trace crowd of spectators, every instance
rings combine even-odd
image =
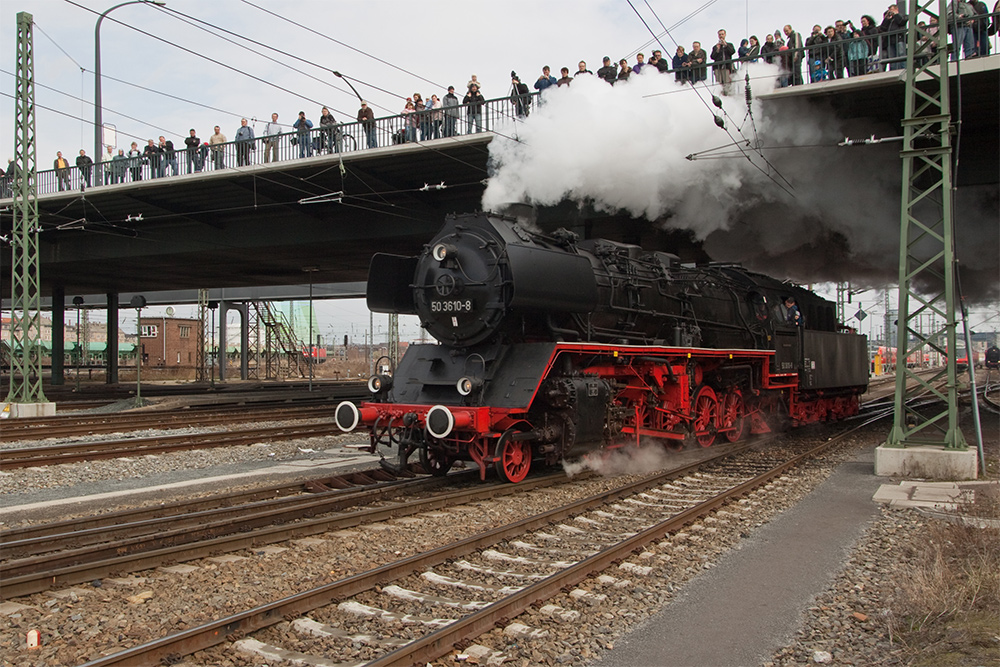
[[[342,152],[349,137],[352,151],[363,140],[365,148],[375,148],[380,142],[397,144],[458,136],[464,114],[466,134],[489,130],[490,119],[478,77],[473,73],[461,98],[452,85],[440,98],[436,93],[425,99],[419,92],[407,98],[398,116],[386,117],[380,125],[368,103],[363,100],[355,120],[362,136],[348,135],[326,106],[321,109],[318,129],[302,110],[291,126],[278,123],[279,113],[272,113],[259,138],[247,118],[242,118],[231,143],[218,125],[205,143],[192,127],[182,149],[163,136],[149,140],[142,150],[132,141],[130,150],[107,148],[107,154],[96,170],[93,159],[81,149],[73,167],[59,151],[52,167],[58,190],[95,185],[94,173],[103,174],[103,182],[110,184],[161,178],[180,173],[179,151],[187,173],[225,169],[233,158],[237,167],[250,165],[259,146],[265,163],[284,159]],[[515,117],[528,117],[533,100],[544,104],[543,92],[552,87],[570,86],[577,76],[595,76],[614,86],[643,71],[672,74],[677,81],[695,84],[707,80],[709,70],[724,94],[729,94],[735,72],[743,63],[766,62],[780,66],[779,87],[848,77],[905,67],[907,18],[894,3],[885,10],[881,22],[866,14],[856,24],[850,19],[839,19],[825,27],[816,23],[806,39],[789,24],[766,35],[762,44],[756,33],[740,40],[738,46],[728,40],[726,29],[717,30],[718,40],[707,53],[699,41],[694,41],[689,52],[680,44],[671,58],[664,57],[660,49],[652,50],[648,61],[643,53],[636,54],[634,65],[624,58],[615,63],[606,55],[595,75],[582,60],[571,77],[569,67],[562,67],[558,80],[547,64],[534,84],[535,96],[513,71],[508,96]],[[991,13],[983,0],[950,3],[947,19],[951,59],[984,57],[990,54],[990,37],[998,32],[1000,0]],[[0,196],[9,196],[19,170],[12,159],[6,171],[0,170]],[[919,23],[930,35],[941,29],[933,18],[929,24]]]

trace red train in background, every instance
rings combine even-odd
[[[490,468],[510,483],[523,480],[534,462],[549,464],[588,450],[632,446],[649,439],[676,446],[736,442],[752,434],[855,415],[869,377],[866,337],[838,330],[833,303],[807,290],[731,265],[683,266],[674,255],[602,239],[582,241],[566,229],[544,234],[513,218],[481,213],[451,217],[418,257],[376,254],[369,270],[367,302],[372,311],[415,315],[439,344],[411,345],[393,373],[370,378],[371,401],[339,404],[335,420],[342,431],[365,429],[387,468],[402,469],[415,452],[427,472],[444,475],[456,460],[474,461],[484,478]],[[785,301],[791,297],[804,318],[804,326],[789,325]]]

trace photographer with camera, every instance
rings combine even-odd
[[[889,70],[896,70],[905,68],[906,44],[906,31],[907,19],[906,15],[900,13],[897,5],[891,4],[884,13],[882,22],[879,27],[879,31],[883,34],[881,60],[892,60],[889,65]]]
[[[515,71],[511,71],[511,92],[509,97],[511,102],[515,107],[516,117],[523,118],[527,117],[530,111],[531,99],[530,92],[526,84],[521,82]]]

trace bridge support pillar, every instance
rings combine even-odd
[[[118,384],[119,380],[118,337],[118,318],[119,314],[117,293],[108,293],[107,297],[106,358],[106,384]]]
[[[51,300],[51,318],[52,330],[51,341],[52,345],[51,354],[51,385],[63,385],[65,381],[64,377],[65,327],[65,287],[58,286],[53,289]]]

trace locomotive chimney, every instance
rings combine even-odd
[[[533,205],[521,202],[512,202],[500,206],[497,212],[501,215],[515,219],[519,225],[532,229],[536,229],[537,217],[537,210]]]

